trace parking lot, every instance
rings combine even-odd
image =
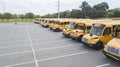
[[[42,27],[38,24],[30,23],[32,24],[20,24],[16,25],[12,23],[11,24],[5,23],[7,24],[0,24],[0,67],[120,67],[120,62],[117,62],[111,59],[106,58],[103,54],[101,49],[99,51],[91,49],[85,46],[81,43],[73,40],[69,38],[65,38],[62,34],[62,32],[54,32],[52,31],[48,28],[44,28]]]

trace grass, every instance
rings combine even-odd
[[[114,17],[112,18],[97,18],[100,20],[120,20],[120,17]]]
[[[8,19],[10,20],[4,19],[0,19],[0,23],[23,23],[30,22],[34,22],[34,19]],[[115,20],[120,20],[120,17],[116,17],[118,18],[101,18],[98,20],[104,20],[102,19],[106,20],[110,20],[108,19]]]
[[[120,17],[116,17],[118,18],[110,18],[113,20],[120,20]]]
[[[10,20],[4,19],[0,19],[0,23],[21,23],[30,22],[34,22],[34,19],[8,19]]]

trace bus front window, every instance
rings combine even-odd
[[[100,36],[102,34],[103,28],[103,27],[92,26],[91,31],[90,29],[90,33],[91,35],[95,35]]]
[[[75,24],[76,23],[71,23],[69,24],[67,29],[70,30],[74,28]]]
[[[76,25],[75,28],[76,29],[85,30],[85,26]]]
[[[115,31],[115,37],[120,38],[120,27],[117,27]]]

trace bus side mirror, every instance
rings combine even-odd
[[[91,33],[90,36],[93,36]]]

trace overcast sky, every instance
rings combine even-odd
[[[3,13],[4,12],[4,8],[5,6],[5,11],[8,12],[20,14],[23,14],[27,12],[33,12],[34,14],[43,15],[50,13],[54,13],[57,12],[57,0],[0,0],[0,13]],[[92,6],[101,2],[107,2],[109,4],[110,8],[110,9],[115,8],[120,8],[120,0],[60,0],[60,11],[70,10],[74,9],[78,9],[78,7],[83,3],[81,2],[86,1]]]

